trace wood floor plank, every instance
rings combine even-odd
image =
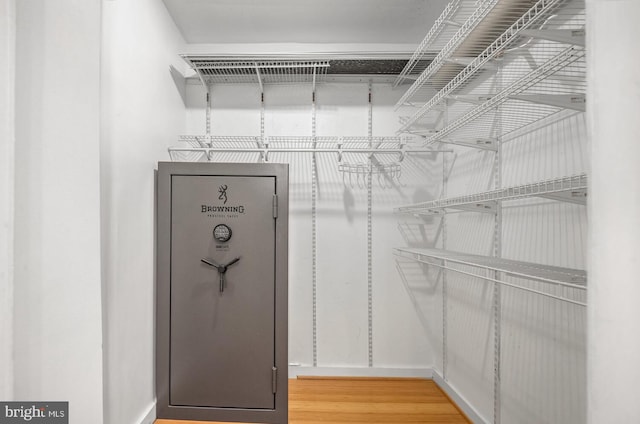
[[[289,381],[289,424],[375,424],[430,423],[452,423],[457,424],[470,422],[432,380],[387,378],[358,378],[303,377]],[[223,424],[221,423],[175,420],[156,420],[155,424]]]

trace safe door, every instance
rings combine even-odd
[[[286,214],[286,166],[255,164],[210,164],[160,163],[158,180],[158,393],[160,417],[222,421],[286,422],[286,266]]]

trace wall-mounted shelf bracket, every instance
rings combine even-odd
[[[475,105],[479,105],[491,99],[490,96],[456,95],[450,95],[445,98],[448,100],[452,100],[456,101],[463,102]]]
[[[546,29],[529,29],[521,32],[522,35],[545,40],[554,41],[562,43],[571,44],[578,46],[585,47],[585,29],[565,29],[567,30],[557,29],[552,30]]]
[[[478,139],[470,141],[466,140],[460,140],[448,138],[444,138],[439,140],[440,142],[448,144],[453,144],[461,146],[493,151],[497,151],[497,139],[487,138]]]
[[[486,202],[480,202],[469,204],[459,205],[453,206],[450,208],[466,211],[495,214],[497,209],[497,201],[488,201]]]
[[[254,63],[257,79],[259,84],[260,90],[261,93],[264,94],[264,89],[262,77],[260,72],[260,68],[256,62],[255,65]]]
[[[448,63],[452,63],[466,67],[474,61],[476,57],[454,57],[443,60]],[[480,66],[481,69],[494,70],[498,70],[498,67],[494,61],[488,61]]]
[[[542,194],[538,195],[538,197],[548,198],[552,200],[571,203],[581,205],[585,205],[587,197],[587,188],[581,189],[576,189],[558,192]]]
[[[509,96],[509,99],[527,101],[527,102],[552,106],[564,109],[569,109],[582,112],[586,111],[586,95],[577,93],[575,94],[541,94],[517,95]]]

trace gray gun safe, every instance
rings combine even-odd
[[[280,424],[287,422],[288,252],[288,165],[278,164],[179,163],[160,162],[157,175],[157,234],[156,381],[158,418],[212,421],[242,421]]]

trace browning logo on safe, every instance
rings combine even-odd
[[[201,205],[201,213],[222,212],[236,213],[245,214],[245,206],[225,206],[205,205]]]
[[[228,199],[227,198],[227,193],[228,186],[226,185],[221,185],[218,190],[219,194],[220,193],[218,198],[219,200],[223,200],[223,204],[227,205],[226,204]]]
[[[218,191],[218,200],[223,200],[223,205],[211,205],[201,204],[201,213],[207,213],[210,217],[214,217],[218,218],[223,217],[227,217],[229,218],[234,216],[228,215],[227,216],[221,215],[213,215],[211,214],[221,213],[234,214],[236,215],[245,213],[245,206],[243,205],[225,206],[228,200],[228,185],[224,184],[219,186]]]

